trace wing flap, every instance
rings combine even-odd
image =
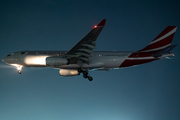
[[[80,51],[85,52],[91,54],[92,52],[92,50],[86,49],[77,49]]]

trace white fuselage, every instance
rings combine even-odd
[[[47,66],[46,63],[46,59],[47,57],[58,56],[62,56],[67,52],[65,51],[29,51],[25,52],[16,52],[12,53],[2,60],[8,64],[17,66],[18,65],[24,67],[49,67],[51,66]],[[96,52],[98,51],[94,52],[93,52],[89,58],[90,59],[89,64],[83,63],[82,67],[85,68],[93,69],[96,68],[119,68],[122,63],[128,58],[128,56],[132,54],[132,52],[128,52],[110,51]],[[77,64],[67,64],[69,65],[55,66],[51,67],[54,68],[60,68],[75,69],[79,68],[79,65]]]

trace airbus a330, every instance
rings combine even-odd
[[[93,51],[96,45],[96,40],[105,25],[106,19],[103,19],[98,25],[94,26],[92,30],[81,40],[71,49],[68,51],[23,51],[15,52],[8,54],[2,61],[10,65],[16,66],[19,74],[22,74],[22,67],[41,67],[58,68],[60,76],[74,76],[79,75],[82,73],[84,78],[88,78],[89,81],[92,81],[93,79],[89,74],[88,70],[107,70],[123,68],[137,65],[150,62],[164,58],[171,57],[175,55],[170,52],[176,45],[171,45],[171,43],[177,28],[177,26],[168,26],[151,42],[146,47],[135,52],[109,51]]]

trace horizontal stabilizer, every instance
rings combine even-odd
[[[154,57],[159,57],[163,55],[167,54],[178,44],[174,45],[171,45],[153,54]]]

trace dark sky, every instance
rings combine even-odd
[[[91,76],[95,79],[91,82],[81,76],[69,77],[59,77],[59,69],[23,68],[23,74],[19,75],[15,68],[0,62],[0,120],[176,120],[180,119],[180,50],[178,45],[173,51],[176,55],[174,59],[164,59],[145,64],[139,66],[109,71],[110,72],[102,71],[90,72]],[[118,50],[135,51],[144,47],[154,39],[166,26],[173,25],[179,26],[180,22],[180,3],[176,0],[153,0],[149,1],[119,0],[65,0],[58,1],[52,0],[34,0],[30,1],[8,0],[1,0],[0,5],[0,57],[1,59],[11,52],[25,50],[69,50],[97,24],[103,19],[107,19],[106,25],[97,40],[96,51],[101,50]],[[180,36],[180,28],[178,28],[173,40],[173,44],[179,44]]]

